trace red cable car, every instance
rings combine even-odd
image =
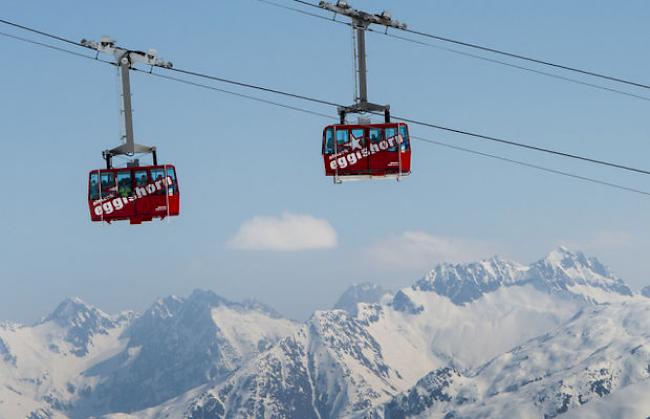
[[[167,217],[179,215],[180,205],[180,199],[179,190],[175,167],[171,165],[155,165],[153,166],[141,166],[95,170],[89,173],[88,200],[89,208],[92,221],[110,222],[118,220],[129,220],[131,224],[137,224],[157,218],[163,219]]]
[[[322,151],[326,176],[332,176],[339,180],[367,179],[380,178],[397,178],[410,174],[410,161],[411,153],[408,126],[404,123],[384,123],[378,124],[350,125],[346,124],[332,125],[325,127],[323,134],[323,144]]]
[[[163,219],[167,217],[179,215],[180,201],[178,182],[175,167],[171,165],[158,165],[156,148],[135,143],[133,129],[130,78],[129,74],[133,64],[139,63],[171,69],[172,64],[157,57],[154,49],[146,53],[117,47],[114,41],[107,37],[103,37],[100,42],[81,40],[82,45],[95,50],[113,55],[121,73],[124,126],[124,143],[112,149],[103,151],[102,155],[106,162],[106,169],[94,170],[89,173],[88,200],[90,214],[92,222],[109,222],[120,220],[129,220],[131,224],[137,224],[157,218]],[[153,162],[152,166],[139,166],[139,159],[132,159],[125,168],[113,168],[112,163],[113,156],[127,156],[132,158],[138,154],[151,154]]]
[[[354,9],[342,0],[332,4],[321,0],[319,7],[350,18],[352,22],[355,57],[354,73],[358,79],[354,90],[355,103],[350,106],[338,106],[339,124],[324,127],[322,151],[326,176],[333,176],[335,184],[345,180],[391,178],[398,178],[411,174],[411,153],[409,132],[406,124],[390,122],[390,105],[379,105],[368,101],[365,31],[373,24],[401,29],[406,29],[406,25],[391,18],[389,13],[374,14]],[[384,113],[384,124],[373,124],[365,117],[359,119],[358,124],[346,124],[346,114],[379,115]]]

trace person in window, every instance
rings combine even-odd
[[[96,179],[92,179],[91,181],[90,192],[90,199],[95,200],[99,197],[98,184]]]
[[[166,182],[163,181],[163,174],[157,171],[156,176],[156,177],[154,181],[154,184],[159,184],[161,185],[161,189],[155,192],[156,195],[164,195],[166,191]]]
[[[168,193],[172,194],[172,195],[176,193],[176,183],[175,174],[173,169],[167,169],[167,181],[171,183],[168,186]]]
[[[130,182],[130,179],[126,178],[127,179],[123,179],[120,181],[119,190],[119,195],[124,198],[131,196],[132,190]]]
[[[110,184],[108,179],[104,179],[101,181],[102,197],[103,198],[112,197],[115,190],[115,186]]]
[[[146,186],[147,182],[147,178],[146,174],[141,174],[140,176],[136,178],[136,185],[139,186]]]

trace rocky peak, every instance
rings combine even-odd
[[[514,262],[502,259],[496,256],[482,261],[463,264],[440,264],[414,285],[412,289],[423,291],[432,291],[449,298],[456,304],[461,305],[479,298],[485,293],[494,291],[503,286],[513,285],[520,281],[527,268]]]
[[[67,298],[57,306],[53,312],[38,324],[44,324],[50,322],[54,323],[66,330],[66,334],[65,341],[73,345],[72,353],[78,356],[83,356],[87,354],[92,343],[92,339],[95,335],[102,334],[107,334],[108,330],[117,326],[111,317],[102,311],[85,303],[80,298]]]
[[[362,303],[374,304],[379,303],[383,296],[390,293],[378,285],[370,283],[362,283],[360,284],[354,284],[343,293],[334,306],[334,309],[342,309],[354,315],[357,313],[357,304]]]
[[[642,295],[646,297],[650,298],[650,286],[645,286],[641,291],[641,295]]]
[[[581,252],[573,252],[562,246],[549,253],[547,257],[531,265],[528,275],[528,280],[540,289],[554,293],[567,293],[598,302],[599,298],[595,298],[592,292],[585,291],[585,287],[625,296],[633,296],[632,290],[622,280],[617,277],[595,258],[586,256]]]

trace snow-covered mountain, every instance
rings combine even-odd
[[[317,312],[299,332],[288,338],[236,374],[224,384],[202,396],[194,410],[207,403],[231,413],[229,417],[253,416],[259,411],[269,412],[269,417],[311,417],[332,418],[343,417],[387,400],[393,395],[406,389],[429,371],[450,364],[464,370],[479,364],[523,341],[557,326],[569,318],[580,307],[575,301],[563,301],[541,293],[528,286],[498,291],[468,307],[457,306],[438,294],[404,290],[397,294],[394,301],[409,301],[415,311],[389,305],[362,305],[356,318],[343,311]],[[290,381],[280,380],[288,371],[291,377]],[[208,417],[215,412],[199,411]],[[300,411],[295,404],[302,406]]]
[[[49,316],[34,326],[0,325],[0,418],[104,417],[109,418],[306,418],[507,417],[553,417],[562,414],[598,415],[598,399],[620,396],[621,404],[648,388],[650,369],[650,299],[632,293],[628,286],[595,259],[559,247],[544,258],[527,266],[496,257],[476,263],[439,265],[412,286],[392,294],[367,284],[353,287],[341,297],[336,309],[315,312],[307,322],[298,325],[257,302],[233,303],[207,291],[196,291],[187,298],[169,297],[159,300],[142,314],[108,315],[77,300],[66,300]]]
[[[477,299],[500,288],[530,284],[541,291],[567,297],[579,299],[595,303],[622,301],[633,295],[632,290],[620,279],[613,274],[595,258],[588,258],[581,252],[573,253],[565,247],[559,247],[551,252],[548,256],[528,266],[522,265],[494,257],[488,260],[461,265],[441,264],[414,285],[416,289],[433,291],[450,299],[457,304],[463,304]]]
[[[84,393],[93,383],[82,378],[81,374],[94,364],[110,357],[124,349],[126,343],[119,337],[133,318],[130,312],[115,316],[111,316],[76,299],[69,299],[64,301],[48,316],[33,326],[12,325],[8,324],[0,325],[0,409],[0,418],[22,418],[30,416],[34,418],[65,417],[62,412],[72,408],[71,401],[77,393]]]
[[[650,298],[650,286],[647,286],[643,288],[640,293],[642,294],[640,295]]]
[[[356,306],[360,303],[378,303],[385,297],[389,296],[390,292],[378,285],[370,283],[363,283],[361,284],[355,284],[349,288],[342,294],[333,308],[345,310],[352,314],[356,314],[358,307]]]
[[[474,418],[505,417],[554,418],[569,411],[571,417],[599,417],[620,417],[626,409],[632,417],[646,417],[650,411],[650,403],[647,394],[631,403],[628,394],[625,404],[612,406],[610,397],[621,389],[638,397],[640,389],[650,389],[650,303],[637,300],[616,304],[602,305],[584,308],[561,327],[525,343],[466,374],[448,367],[435,370],[420,380],[415,386],[379,407],[359,414],[359,418],[376,419],[430,417],[470,417]],[[603,415],[595,410],[608,405],[611,413]]]
[[[400,393],[410,401],[409,391],[419,387],[434,389],[427,393],[444,399],[441,388],[448,388],[461,403],[485,399],[484,381],[478,381],[474,375],[494,364],[494,376],[501,370],[504,388],[519,382],[513,366],[492,359],[512,359],[512,348],[574,322],[586,315],[575,316],[609,301],[618,306],[637,301],[628,287],[596,260],[560,247],[540,261],[526,266],[496,258],[464,265],[440,265],[411,287],[399,291],[392,297],[373,304],[360,303],[354,312],[339,310],[319,311],[298,331],[254,359],[222,383],[195,389],[160,407],[137,413],[136,417],[236,418],[241,417],[319,418],[360,417],[383,414],[387,406],[399,406]],[[531,364],[554,375],[552,361],[541,365]],[[563,372],[580,360],[569,355]],[[530,372],[533,379],[545,374],[535,370]],[[630,318],[643,312],[640,307]],[[538,351],[543,354],[547,347],[538,347]]]
[[[580,252],[573,253],[563,246],[550,253],[546,258],[531,265],[525,279],[537,287],[562,296],[570,296],[596,303],[624,301],[634,294],[622,279],[618,278],[595,258],[588,258]]]
[[[3,326],[0,330],[0,372],[0,418],[26,417],[33,413],[45,417],[60,415],[80,418],[104,413],[131,411],[157,405],[168,399],[207,382],[218,382],[281,338],[293,333],[298,327],[295,322],[282,318],[274,311],[256,302],[232,303],[211,292],[197,290],[188,298],[169,297],[160,300],[139,317],[129,313],[112,317],[76,299],[66,300],[49,316],[35,326]]]
[[[497,257],[479,262],[464,264],[440,264],[414,285],[414,289],[422,291],[433,291],[439,295],[448,297],[454,304],[461,305],[478,299],[487,293],[495,291],[500,288],[520,284],[528,271],[528,267],[512,262],[503,260]]]

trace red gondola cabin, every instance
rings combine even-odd
[[[342,180],[351,179],[394,178],[410,174],[410,158],[411,154],[409,133],[407,125],[403,123],[385,123],[381,124],[361,125],[329,125],[324,130],[322,151],[326,176],[334,176]]]
[[[159,165],[155,166],[143,166],[95,170],[90,172],[88,200],[91,220],[101,222],[110,222],[118,220],[129,220],[131,224],[139,224],[144,221],[150,221],[155,218],[162,218],[179,215],[180,198],[176,171],[174,165]]]

